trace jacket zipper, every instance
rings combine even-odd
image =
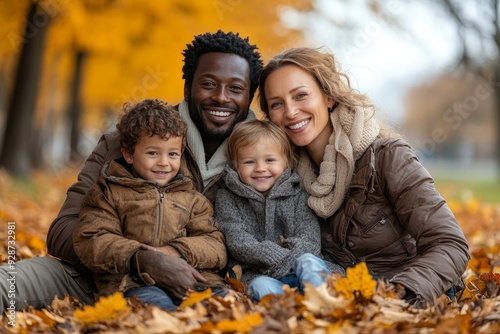
[[[154,246],[158,246],[159,244],[162,227],[163,219],[163,199],[164,195],[163,192],[161,192],[159,188],[157,188],[159,196],[158,206],[157,207],[156,228],[156,232],[155,237],[153,243]]]
[[[364,235],[365,234],[367,233],[377,225],[380,224],[385,224],[387,219],[385,216],[379,216],[364,227],[361,231]]]

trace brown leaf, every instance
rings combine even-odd
[[[343,309],[352,302],[343,295],[338,297],[334,297],[329,294],[326,284],[322,284],[318,287],[315,287],[310,284],[306,283],[305,286],[305,294],[304,299],[301,303],[312,313],[319,316],[325,316],[329,315],[336,309]]]

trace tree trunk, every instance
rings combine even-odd
[[[86,53],[81,50],[77,52],[75,61],[74,74],[68,110],[68,120],[71,124],[70,133],[70,160],[74,162],[80,160],[80,155],[78,151],[78,147],[81,129],[81,110],[80,91],[81,89],[83,66]]]
[[[7,112],[7,118],[0,160],[0,165],[4,166],[7,171],[13,175],[19,177],[28,177],[32,166],[30,146],[32,146],[32,121],[35,110],[37,98],[38,82],[40,77],[45,35],[50,19],[48,14],[40,9],[37,2],[33,2],[28,13],[25,28],[23,35],[23,44],[17,69],[14,87],[8,107]]]

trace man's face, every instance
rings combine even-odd
[[[224,139],[228,137],[237,123],[246,119],[250,102],[250,75],[249,65],[243,57],[235,54],[212,52],[201,56],[193,78],[192,87],[185,87],[185,98],[188,104],[190,116],[204,138]]]

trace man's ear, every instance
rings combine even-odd
[[[133,155],[124,148],[122,146],[121,151],[121,152],[123,156],[127,163],[132,164],[133,162]]]

